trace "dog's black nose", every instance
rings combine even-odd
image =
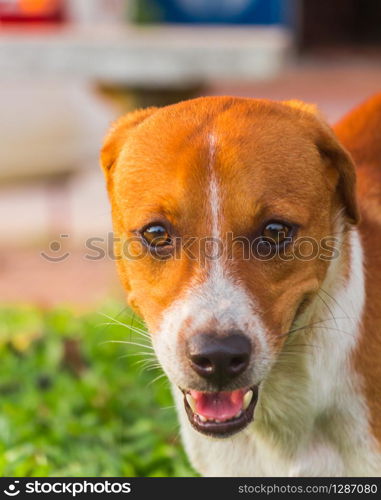
[[[215,333],[202,333],[194,335],[188,340],[187,347],[187,355],[191,365],[195,372],[199,375],[220,387],[223,386],[242,373],[247,367],[249,363],[251,348],[250,340],[241,332],[233,331],[220,336]]]

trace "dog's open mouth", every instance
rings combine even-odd
[[[240,389],[228,392],[224,391],[216,392],[202,392],[191,390],[183,391],[185,408],[189,419],[194,428],[201,433],[217,437],[227,437],[245,428],[253,419],[253,414],[258,398],[258,387],[256,386],[249,389]]]

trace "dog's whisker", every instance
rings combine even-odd
[[[288,336],[289,335],[296,332],[310,328],[311,330],[314,329],[324,329],[338,331],[345,333],[349,335],[353,335],[349,332],[345,332],[347,331],[337,328],[337,329],[325,325],[321,326],[315,326],[330,321],[335,321],[336,324],[336,320],[348,319],[347,317],[343,318],[339,317],[334,317],[332,318],[328,318],[304,325],[299,327],[293,328],[281,334],[278,334],[278,337]]]
[[[109,322],[107,323],[102,323],[99,325],[118,326],[122,326],[130,331],[131,331],[140,335],[150,340],[152,338],[151,337],[146,331],[137,329],[135,327],[118,322]]]
[[[139,334],[149,339],[150,339],[150,336],[146,331],[142,330],[141,331],[132,326],[128,325],[120,325],[120,323],[110,322],[106,322],[104,323],[100,323],[101,326],[123,326],[129,330],[130,330]]]
[[[142,331],[135,329],[136,328],[132,326],[128,328],[131,329],[129,330],[143,337],[149,339],[147,340],[151,340],[151,336],[146,331]]]
[[[135,362],[132,366],[135,366],[136,364],[140,364],[143,362],[150,362],[152,363],[156,361],[156,356],[151,353],[141,352],[137,353],[128,353],[120,356],[118,359],[122,359],[134,357],[138,356],[140,357],[144,356],[144,359],[139,360]]]
[[[141,352],[143,351],[136,353],[127,353],[118,357],[118,359],[123,359],[128,357],[141,356],[149,357],[153,359],[156,359],[156,357],[153,353],[149,352]],[[143,359],[142,361],[144,361]]]
[[[104,341],[100,343],[102,344],[111,343],[122,344],[131,345],[145,348],[149,349],[153,351],[154,350],[152,346],[146,344],[142,344],[137,342],[128,341],[118,340],[107,340],[109,341]]]
[[[311,328],[315,325],[328,321],[332,321],[332,318],[328,318],[320,320],[319,320],[315,322],[300,326],[301,327],[296,327],[289,330],[283,333],[277,335],[280,337],[286,336],[290,334],[304,329]]]
[[[159,364],[155,364],[157,365],[152,365],[147,368],[146,371],[151,371],[160,369],[161,371],[161,365]]]
[[[317,296],[323,303],[326,307],[328,311],[331,316],[333,321],[335,322],[336,326],[338,326],[332,310],[328,303],[322,298],[319,292],[318,291]]]
[[[287,364],[289,367],[290,360],[291,360],[299,355],[305,355],[312,356],[313,354],[312,352],[300,351],[297,351],[288,353],[284,356],[277,356],[279,357],[275,360],[275,364],[279,364],[283,362]]]
[[[311,346],[305,345],[307,346],[297,346],[295,347],[300,347],[300,350],[293,348],[289,350],[281,351],[278,355],[278,357],[292,354],[297,353],[302,353],[306,352],[306,349],[314,349],[317,347],[315,346]]]
[[[153,370],[158,371],[159,367],[156,367],[156,366],[152,368],[153,367],[148,367],[143,365],[143,366],[140,367],[139,372],[139,376],[142,375],[142,374]]]
[[[161,368],[161,366],[157,361],[155,357],[153,357],[149,359],[144,359],[136,361],[133,366],[139,365],[140,364],[148,366],[153,366],[156,368]]]
[[[129,325],[123,322],[104,313],[98,313],[111,321],[110,325],[118,325],[128,329],[136,331],[138,333],[144,334],[148,335],[145,329],[140,328],[134,325],[133,326],[133,322]]]
[[[153,384],[161,379],[162,379],[167,376],[165,375],[167,374],[163,373],[159,375],[149,382],[151,383],[148,384],[148,388],[149,387]]]
[[[151,356],[150,359],[142,359],[135,362],[134,365],[141,364],[149,362],[153,362],[156,358],[155,356]],[[156,364],[159,366],[161,366],[158,363]]]
[[[149,337],[149,334],[144,330],[139,329],[133,326],[118,322],[114,322],[109,321],[111,322],[100,323],[101,326],[105,325],[114,326],[121,326],[135,332],[146,336]]]
[[[352,336],[353,338],[353,334],[352,333],[347,331],[340,328],[336,328],[327,326],[315,326],[311,329],[318,329],[332,331],[339,332],[349,336]]]
[[[160,410],[171,410],[176,409],[176,406],[174,405],[170,405],[172,406],[160,407]]]
[[[293,344],[289,346],[286,345],[286,350],[283,352],[293,352],[293,349],[295,352],[299,352],[294,349],[298,348],[302,349],[304,353],[306,348],[307,349],[313,349],[311,350],[319,349],[317,350],[322,349],[322,346],[317,345],[313,344]]]
[[[351,320],[351,321],[354,325],[355,318],[352,318],[348,316],[345,310],[337,300],[336,298],[331,295],[331,294],[321,287],[320,290],[321,291],[327,295],[341,310],[344,314],[346,319]]]

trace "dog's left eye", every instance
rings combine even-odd
[[[287,240],[292,234],[292,228],[290,225],[283,222],[275,221],[271,221],[265,226],[262,232],[261,237],[262,241],[264,241],[272,245],[277,246],[287,241]]]
[[[149,246],[154,248],[166,246],[171,244],[171,239],[169,234],[165,227],[161,225],[152,225],[145,228],[142,232],[142,236],[144,240]]]

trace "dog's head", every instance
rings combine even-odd
[[[324,239],[335,233],[337,214],[342,211],[345,225],[356,222],[355,175],[351,159],[313,108],[298,102],[279,103],[259,100],[218,97],[198,99],[159,109],[152,108],[132,113],[116,122],[106,139],[102,152],[102,165],[106,175],[113,216],[119,272],[131,306],[147,323],[158,358],[171,381],[183,391],[185,407],[191,423],[200,432],[217,436],[226,436],[244,428],[252,419],[260,385],[276,360],[296,319],[319,289],[328,271],[330,242]]]

